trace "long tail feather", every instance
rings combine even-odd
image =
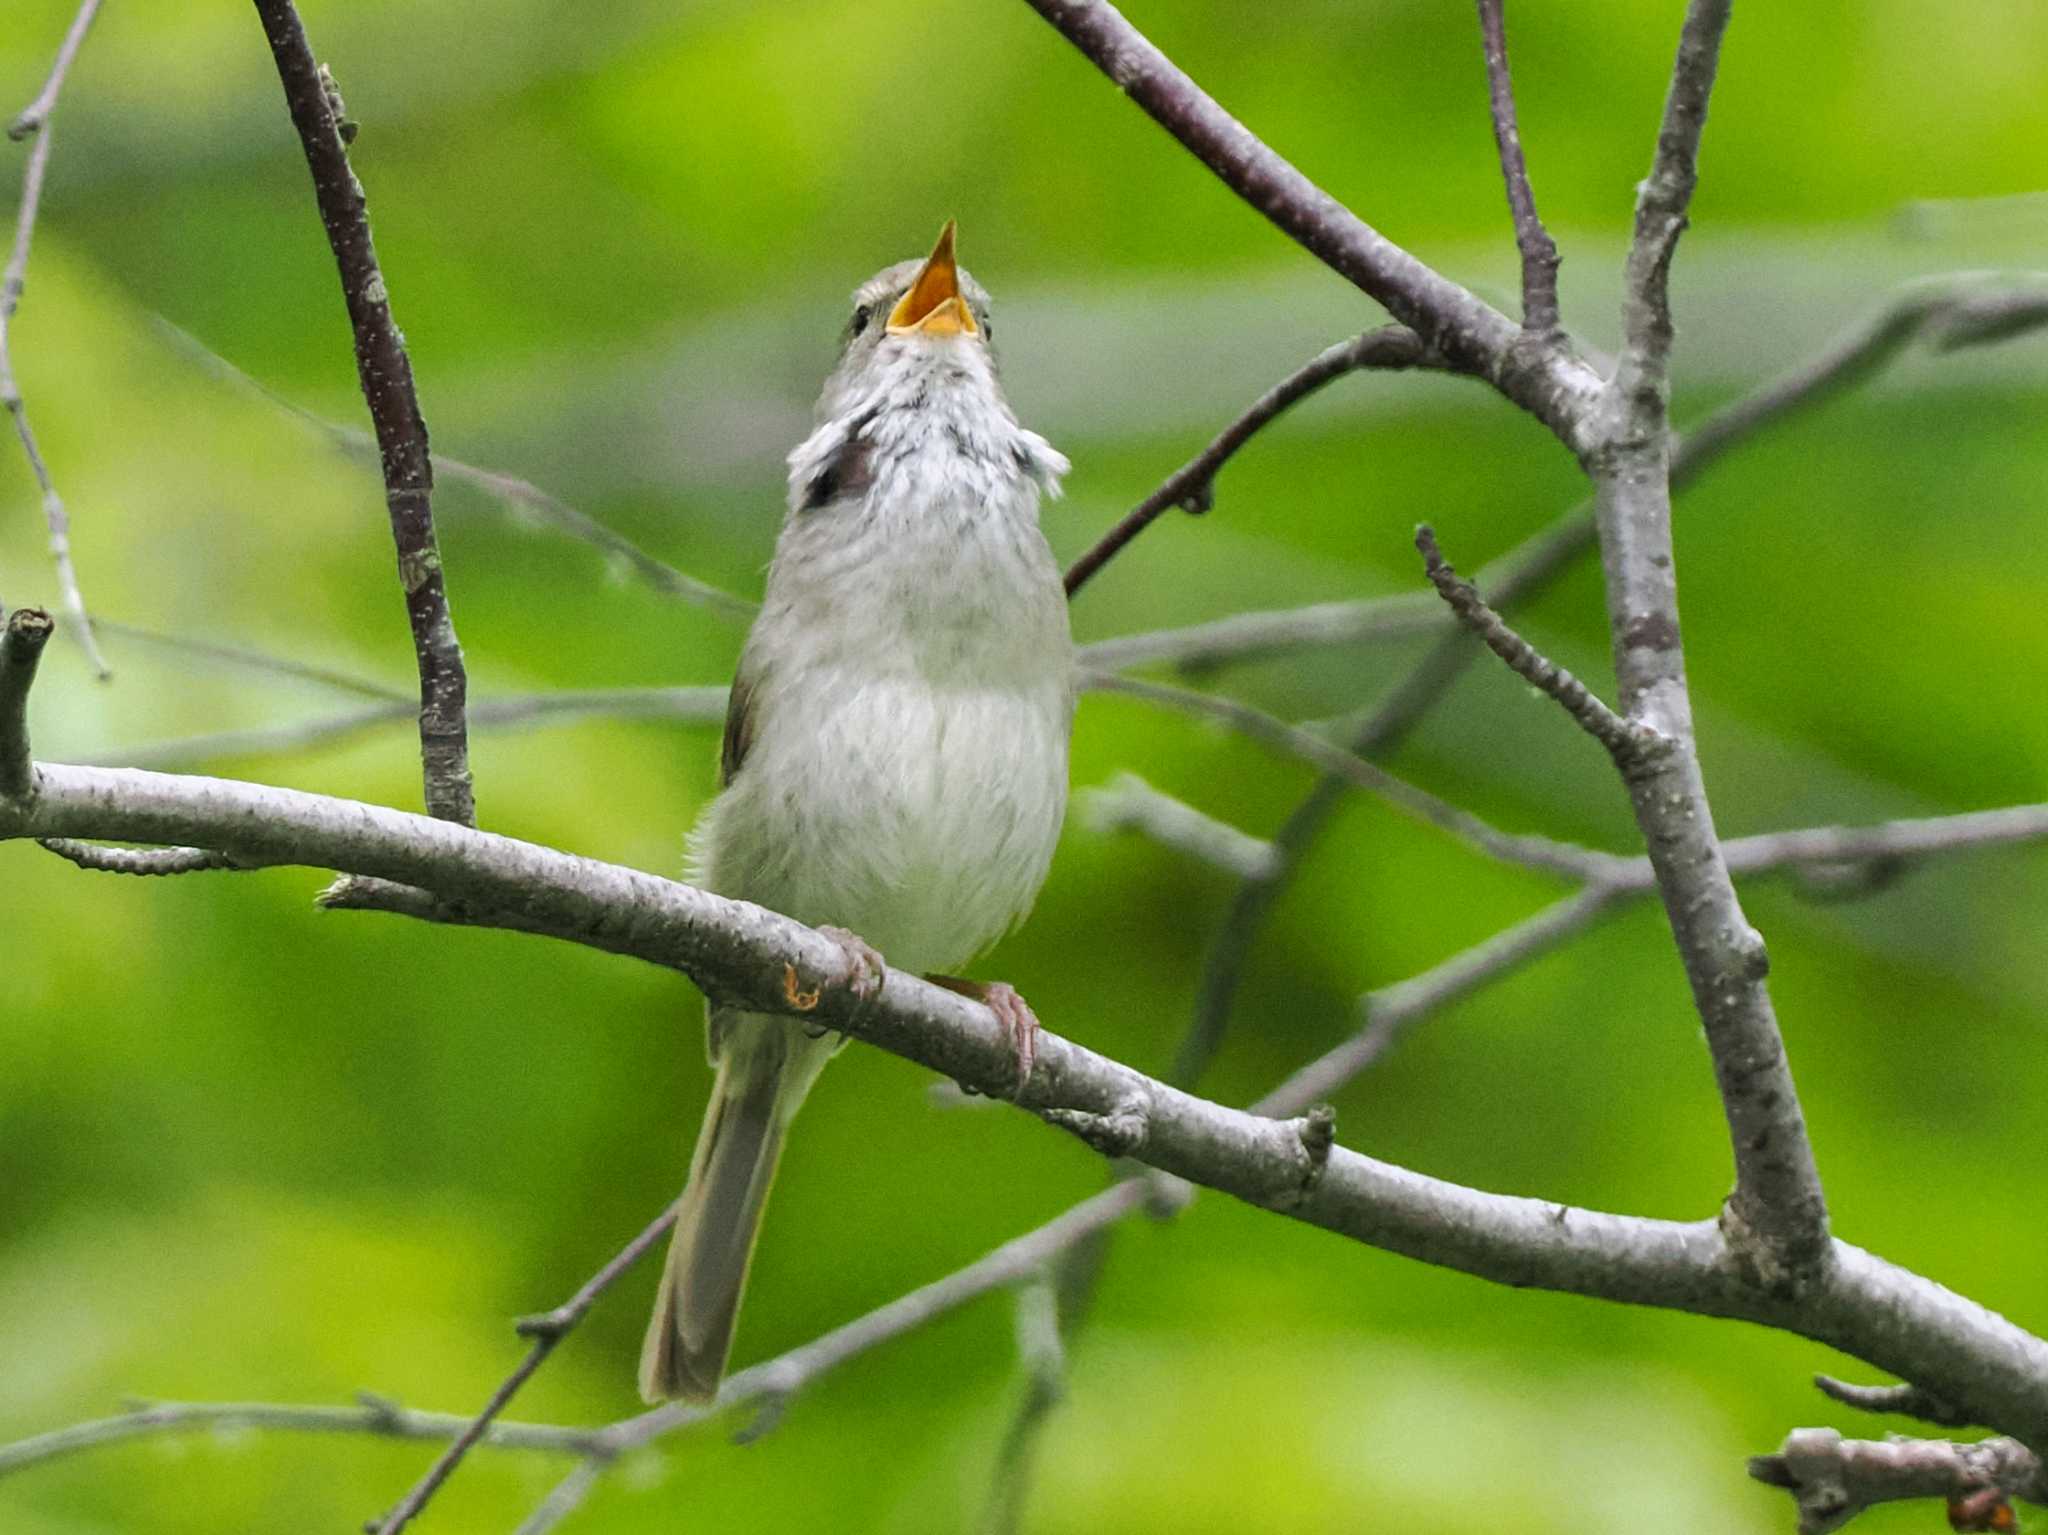
[[[808,1087],[790,1082],[790,1063],[785,1052],[731,1050],[721,1062],[698,1142],[641,1359],[639,1383],[642,1396],[651,1403],[676,1398],[703,1402],[716,1394],[733,1340],[738,1311],[763,1211],[795,1103],[785,1102],[787,1089]]]

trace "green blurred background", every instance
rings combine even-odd
[[[693,572],[751,594],[780,518],[783,453],[801,434],[852,284],[959,216],[964,256],[997,295],[1013,402],[1076,463],[1049,536],[1070,557],[1271,379],[1378,313],[1227,194],[1019,3],[321,3],[305,19],[363,128],[354,153],[437,448],[531,478]],[[561,945],[312,911],[309,872],[142,882],[90,877],[10,844],[0,875],[0,1439],[111,1411],[123,1397],[341,1401],[365,1387],[422,1407],[473,1408],[517,1355],[507,1319],[557,1302],[675,1192],[706,1086],[696,995],[675,976]],[[1743,1477],[1741,1458],[1811,1420],[1881,1430],[1811,1393],[1811,1370],[1870,1373],[1803,1341],[1726,1324],[1491,1288],[1206,1197],[1173,1224],[1122,1229],[1046,1443],[1030,1531],[1788,1529],[1790,1507]],[[15,358],[100,614],[408,683],[410,657],[375,478],[300,420],[198,365],[161,318],[321,417],[362,424],[334,272],[260,31],[247,5],[111,4],[65,95]],[[1718,468],[1681,502],[1678,534],[1702,751],[1724,831],[1953,811],[2044,797],[2048,348],[2036,341],[1908,365]],[[1677,281],[1682,417],[1794,362],[1914,273],[2042,264],[2041,166],[2048,135],[2048,12],[2032,1],[1836,4],[1738,8]],[[2048,1324],[2032,1104],[2048,1091],[2048,852],[1959,856],[1855,905],[1750,889],[1840,1231],[2038,1328]],[[1337,1104],[1346,1145],[1478,1186],[1680,1218],[1711,1213],[1729,1177],[1709,1068],[1661,917],[1645,906],[1428,1024]],[[1474,386],[1393,376],[1342,381],[1230,467],[1212,517],[1164,521],[1076,603],[1084,639],[1270,604],[1416,590],[1415,521],[1474,567],[1571,503],[1576,470],[1538,428]],[[1506,305],[1514,280],[1471,7],[1451,0],[1148,0],[1132,16],[1252,126],[1395,239]],[[763,1359],[963,1262],[1101,1185],[1094,1157],[1017,1114],[935,1110],[919,1069],[857,1047],[827,1077],[794,1138],[759,1257],[738,1356]],[[1019,1386],[1010,1304],[995,1296],[833,1374],[749,1448],[702,1428],[620,1468],[569,1529],[927,1531],[971,1526]],[[1346,808],[1260,942],[1210,1093],[1243,1102],[1354,1027],[1356,994],[1422,969],[1559,894],[1359,799]],[[736,628],[613,576],[601,557],[452,484],[437,498],[450,588],[476,691],[724,681]],[[981,967],[1017,982],[1052,1027],[1145,1068],[1164,1069],[1230,889],[1223,877],[1073,820],[1034,921]],[[1656,126],[1678,0],[1528,0],[1511,17],[1527,139],[1540,200],[1565,249],[1565,316],[1595,348],[1613,342],[1621,235]],[[346,1531],[390,1502],[430,1451],[368,1439],[235,1434],[141,1443],[0,1480],[0,1529],[41,1532]],[[475,739],[486,826],[666,873],[715,779],[709,729],[601,720]],[[1594,749],[1502,671],[1475,668],[1396,759],[1401,771],[1507,825],[1632,848],[1626,803]],[[332,692],[109,636],[110,685],[60,643],[34,699],[38,748],[58,760],[351,708]],[[1077,722],[1076,786],[1128,769],[1262,835],[1309,786],[1307,769],[1126,699],[1090,697]],[[516,1416],[591,1423],[626,1413],[652,1265],[620,1286],[518,1401]],[[1416,648],[1380,644],[1234,668],[1213,683],[1304,720],[1354,710],[1398,676]],[[417,753],[403,726],[316,752],[217,760],[212,770],[414,807]],[[510,1530],[566,1466],[538,1456],[485,1453],[442,1493],[426,1529]],[[54,600],[32,482],[0,443],[0,600]],[[1607,677],[1596,572],[1584,567],[1529,612],[1528,629],[1569,666]],[[0,106],[34,94],[72,3],[13,0],[0,27]],[[1929,1527],[1924,1506],[1869,1517],[1872,1531]]]

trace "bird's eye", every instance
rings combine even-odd
[[[857,307],[853,313],[849,326],[849,337],[859,336],[866,328],[871,318],[871,306],[863,305]]]
[[[992,319],[985,314],[980,317],[980,325],[984,339],[990,343],[993,339],[993,326]]]

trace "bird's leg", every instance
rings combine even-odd
[[[941,974],[927,974],[926,979],[939,986],[982,1003],[990,1009],[1009,1035],[1017,1065],[1017,1078],[1011,1096],[1020,1096],[1029,1081],[1035,1060],[1038,1020],[1030,1007],[1013,987],[1003,982],[982,982]]]
[[[859,936],[846,929],[823,924],[816,930],[835,943],[845,955],[848,971],[843,985],[855,1000],[857,1009],[865,1007],[880,991],[886,975],[886,966],[881,954]],[[819,1038],[831,1030],[823,1025],[807,1026],[806,1033],[812,1038]]]

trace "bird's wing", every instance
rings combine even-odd
[[[729,786],[738,775],[755,735],[754,696],[759,665],[751,645],[743,651],[730,688],[721,749],[721,786]]]

